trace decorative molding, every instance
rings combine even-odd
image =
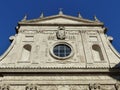
[[[37,90],[37,85],[31,84],[29,84],[27,85],[25,90]]]
[[[90,84],[90,90],[101,90],[100,87],[101,87],[100,84]]]
[[[120,83],[116,83],[116,85],[115,85],[117,90],[120,90]]]
[[[10,90],[10,86],[6,84],[1,84],[0,86],[0,90]]]
[[[14,87],[16,88],[15,90],[17,89],[18,86],[20,88],[17,90],[22,90],[20,89],[27,90],[120,90],[120,86],[119,88],[120,85],[116,84],[117,85],[113,84],[110,85],[106,84],[98,84],[94,83],[96,84],[43,84],[45,85],[41,84],[26,84],[28,85],[13,84],[11,85],[3,84],[0,86],[0,90],[12,90],[10,89],[14,90]]]
[[[73,48],[72,45],[66,42],[56,42],[58,43],[54,43],[50,48],[50,52],[49,50],[50,55],[59,60],[64,60],[69,58],[73,56],[74,54],[75,53]],[[69,48],[70,46],[71,51],[70,55],[69,55],[65,57],[60,57],[55,55],[53,51],[53,50],[56,45],[60,45],[58,44],[64,44],[68,46]]]

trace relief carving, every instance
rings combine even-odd
[[[117,90],[120,90],[120,84],[118,83],[115,85]]]
[[[90,84],[90,90],[102,90],[99,88],[101,88],[100,84]]]
[[[56,34],[56,35],[58,39],[63,40],[66,38],[65,28],[62,26],[60,26],[59,25],[58,30]]]
[[[9,85],[5,84],[4,84],[0,86],[0,90],[9,90]]]
[[[68,36],[67,38],[71,40],[75,40],[75,36]]]
[[[30,85],[27,85],[25,90],[37,90],[37,86],[32,84],[28,84]]]

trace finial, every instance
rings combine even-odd
[[[78,18],[82,18],[81,13],[80,15],[80,11],[78,14]]]
[[[59,11],[59,15],[62,15],[63,13],[62,8],[60,8]]]
[[[27,20],[27,13],[22,20],[23,21]]]
[[[44,17],[44,13],[42,12],[40,16],[40,18],[43,18]]]
[[[95,14],[94,19],[95,21],[100,22],[98,18],[97,18]]]

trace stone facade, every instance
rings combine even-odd
[[[10,40],[12,40],[12,44],[4,54],[0,58],[0,90],[120,90],[120,81],[119,68],[120,56],[118,52],[114,48],[111,44],[112,37],[106,35],[106,29],[103,23],[101,22],[95,17],[95,21],[90,20],[80,17],[76,17],[65,15],[60,11],[59,15],[55,15],[47,17],[41,17],[37,19],[26,20],[26,15],[23,20],[19,22],[16,28],[18,32],[16,35],[10,37]]]

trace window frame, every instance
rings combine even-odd
[[[52,56],[57,59],[61,60],[65,60],[73,56],[74,55],[74,51],[72,46],[68,43],[64,42],[58,42],[54,44],[53,44],[51,48],[50,46],[50,52],[51,56]],[[71,53],[67,56],[66,57],[62,57],[55,55],[53,51],[54,49],[54,47],[58,46],[56,45],[61,45],[59,44],[63,44],[69,47],[70,47],[71,51]]]

